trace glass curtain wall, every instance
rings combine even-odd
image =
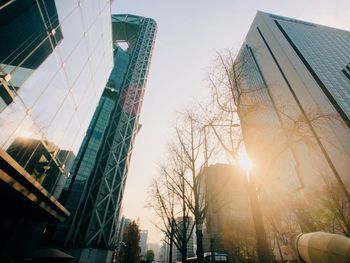
[[[72,161],[77,153],[113,66],[113,58],[110,4],[108,0],[73,1],[51,0],[42,1],[20,0],[1,4],[0,31],[2,38],[0,45],[0,149],[9,155],[52,194],[59,195],[57,188],[62,189],[63,183],[59,177],[63,175],[68,176]]]

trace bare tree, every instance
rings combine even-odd
[[[175,229],[175,200],[174,196],[173,191],[171,191],[169,187],[156,180],[154,180],[151,186],[151,196],[148,202],[147,207],[151,207],[154,211],[161,222],[160,224],[157,222],[153,224],[165,235],[164,242],[169,245],[169,249],[168,262],[170,263],[172,262],[173,252],[174,235]],[[168,180],[165,180],[166,185]]]
[[[215,148],[205,142],[205,138],[203,134],[203,129],[202,125],[195,121],[195,113],[189,111],[180,114],[175,128],[173,140],[170,143],[168,155],[171,165],[168,164],[162,168],[162,173],[166,175],[168,186],[177,198],[180,209],[183,212],[182,219],[189,218],[188,211],[194,216],[194,223],[192,229],[196,226],[197,251],[196,251],[198,262],[204,262],[203,239],[202,227],[208,208],[206,201],[203,195],[203,182],[200,175],[206,164],[206,159],[213,155]],[[182,231],[185,235],[185,227],[182,225]],[[204,158],[204,152],[206,152],[206,158]],[[182,261],[185,262],[185,257]]]
[[[160,168],[160,177],[155,180],[154,181],[151,188],[151,198],[148,204],[148,206],[153,208],[162,223],[161,225],[155,223],[156,227],[162,231],[165,235],[165,242],[170,246],[169,255],[169,262],[172,262],[173,249],[173,245],[176,246],[181,253],[182,257],[182,262],[186,262],[187,258],[187,245],[192,235],[194,227],[194,224],[189,220],[191,212],[187,204],[191,197],[191,191],[188,187],[184,175],[186,168],[182,162],[179,162],[178,156],[172,154],[172,147],[169,148],[170,161],[166,166],[162,165]]]
[[[340,192],[346,201],[341,202],[339,196],[335,198],[335,194],[329,194],[328,203],[329,210],[338,215],[343,227],[347,224],[344,220],[344,212],[340,212],[350,201],[350,195],[344,184],[325,147],[327,145],[342,152],[334,141],[323,132],[324,127],[342,125],[338,116],[321,112],[318,108],[312,107],[305,108],[300,102],[297,96],[291,91],[293,99],[286,104],[281,99],[271,96],[270,87],[266,83],[256,62],[255,55],[259,50],[253,50],[248,46],[244,46],[238,56],[229,51],[218,54],[218,61],[209,74],[209,80],[212,97],[212,105],[206,121],[214,132],[221,145],[233,159],[237,159],[237,151],[240,147],[242,136],[250,156],[254,159],[259,175],[258,188],[258,194],[265,195],[262,190],[267,188],[271,192],[271,183],[277,179],[278,175],[271,176],[274,169],[278,171],[277,165],[283,166],[283,159],[295,159],[295,145],[303,145],[309,148],[311,154],[323,160],[330,170],[330,176],[335,178]],[[283,200],[286,208],[293,212],[303,231],[316,231],[317,227],[314,223],[310,214],[311,210],[304,200],[298,200],[288,194]],[[239,116],[243,134],[236,133],[229,129],[222,133],[222,127],[216,128],[215,122],[224,122],[233,127],[232,123],[235,119]],[[208,113],[208,106],[201,108]],[[285,167],[284,171],[289,170],[289,167]],[[296,175],[300,172],[295,170]],[[277,191],[280,195],[282,191]],[[281,194],[286,195],[286,191]],[[274,200],[270,198],[270,202]]]
[[[267,148],[261,141],[260,135],[266,133],[271,126],[271,123],[257,122],[257,114],[261,113],[278,120],[273,112],[275,105],[260,94],[268,95],[265,85],[252,85],[246,81],[248,75],[255,67],[254,59],[251,48],[247,48],[237,58],[230,50],[224,54],[218,54],[218,66],[209,75],[210,84],[214,109],[211,114],[206,114],[212,118],[206,121],[212,129],[224,150],[232,157],[233,161],[237,160],[243,137],[245,138],[245,145],[252,157],[263,157]],[[257,244],[259,257],[261,262],[270,261],[269,256],[267,254],[269,250],[263,223],[256,215],[254,221],[255,221]],[[266,183],[268,176],[271,167],[281,155],[281,152],[288,150],[288,142],[277,150],[274,156],[257,164],[260,168],[264,165],[266,169],[260,169],[260,183],[258,191],[253,190],[257,195],[261,192],[261,182]],[[234,128],[238,115],[245,134],[242,134]],[[214,124],[224,122],[228,128],[222,130],[222,125],[216,125]],[[252,209],[255,207],[254,213],[260,213],[253,201]],[[246,133],[247,128],[256,134]],[[208,107],[203,110],[207,111]],[[254,159],[259,160],[259,158]]]
[[[177,195],[185,197],[186,205],[193,215],[196,228],[197,249],[196,253],[198,262],[204,263],[203,238],[202,227],[207,211],[207,204],[205,198],[202,198],[201,194],[202,188],[200,177],[198,176],[205,165],[206,160],[203,157],[203,155],[205,144],[201,126],[194,119],[194,114],[190,112],[185,113],[180,115],[180,119],[176,128],[175,129],[175,137],[171,146],[173,158],[184,168],[182,174],[179,173],[181,180],[181,184],[183,183],[186,189],[190,189],[188,193],[183,193],[180,191],[176,191]],[[209,148],[208,156],[212,156],[213,150]]]
[[[311,200],[311,206],[313,219],[318,229],[324,231],[344,235],[348,237],[350,236],[350,204],[347,199],[344,193],[340,188],[338,184],[329,180],[325,179],[327,183],[322,187],[311,192],[307,194],[308,199]]]
[[[221,234],[222,242],[223,249],[227,250],[234,262],[255,262],[258,260],[255,242],[254,231],[246,221],[242,220],[235,220],[233,221],[224,223]]]
[[[256,138],[256,134],[246,134],[246,127],[256,130],[260,129],[264,129],[267,125],[263,123],[256,122],[256,114],[259,112],[267,112],[270,105],[259,98],[259,92],[264,87],[260,85],[251,85],[247,80],[246,76],[255,65],[252,56],[252,52],[248,46],[237,58],[229,50],[226,55],[218,54],[218,64],[213,72],[209,76],[209,81],[212,92],[212,99],[214,107],[214,116],[210,118],[207,125],[211,127],[224,150],[231,156],[234,162],[237,161],[237,155],[241,145],[242,139],[244,139],[245,145],[251,156],[256,156],[260,154],[253,146],[251,138]],[[250,176],[250,179],[247,183],[247,189],[250,201],[255,229],[256,233],[257,249],[260,262],[271,262],[270,251],[266,236],[265,229],[257,196],[258,195],[255,176]],[[243,133],[241,135],[234,130],[234,126],[233,120],[239,118]],[[226,136],[221,134],[216,127],[224,127],[229,127],[226,130]],[[246,140],[248,136],[251,140]]]
[[[268,174],[271,167],[282,152],[290,152],[293,156],[295,145],[302,143],[317,150],[320,156],[328,167],[350,203],[350,194],[341,178],[328,153],[325,145],[333,144],[332,147],[336,147],[331,138],[322,132],[327,125],[336,126],[342,126],[343,122],[338,115],[321,112],[316,106],[303,106],[294,91],[285,90],[290,96],[288,101],[282,99],[271,94],[272,84],[267,85],[256,60],[256,54],[259,54],[259,48],[253,50],[250,46],[245,45],[237,55],[229,50],[218,54],[214,69],[209,72],[209,84],[211,89],[213,110],[217,115],[216,119],[232,122],[235,117],[239,116],[246,148],[252,158],[258,157],[256,161],[262,159],[257,166],[265,168],[264,175]],[[265,154],[270,145],[274,145],[275,151],[272,157]],[[232,153],[231,149],[222,144],[227,151]],[[264,136],[267,143],[261,143]],[[212,118],[209,123],[213,122]]]

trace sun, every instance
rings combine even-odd
[[[241,153],[240,153],[238,161],[241,168],[242,169],[247,172],[248,172],[252,169],[253,165],[246,152],[245,151]]]

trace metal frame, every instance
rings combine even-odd
[[[156,34],[156,23],[153,19],[129,15],[112,15],[113,41],[123,40],[129,43],[130,59],[127,72],[124,78],[121,95],[115,106],[109,119],[109,123],[104,135],[103,141],[92,172],[84,189],[75,215],[66,240],[66,245],[106,248],[113,248],[115,245],[116,227],[119,216],[134,140],[138,130],[139,115],[141,107]],[[116,39],[116,29],[120,30],[118,36],[123,35],[125,39]],[[132,31],[128,34],[128,26]]]

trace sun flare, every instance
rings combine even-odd
[[[245,151],[243,152],[239,155],[239,161],[238,159],[239,165],[244,171],[248,172],[252,169],[253,165],[250,159]]]

